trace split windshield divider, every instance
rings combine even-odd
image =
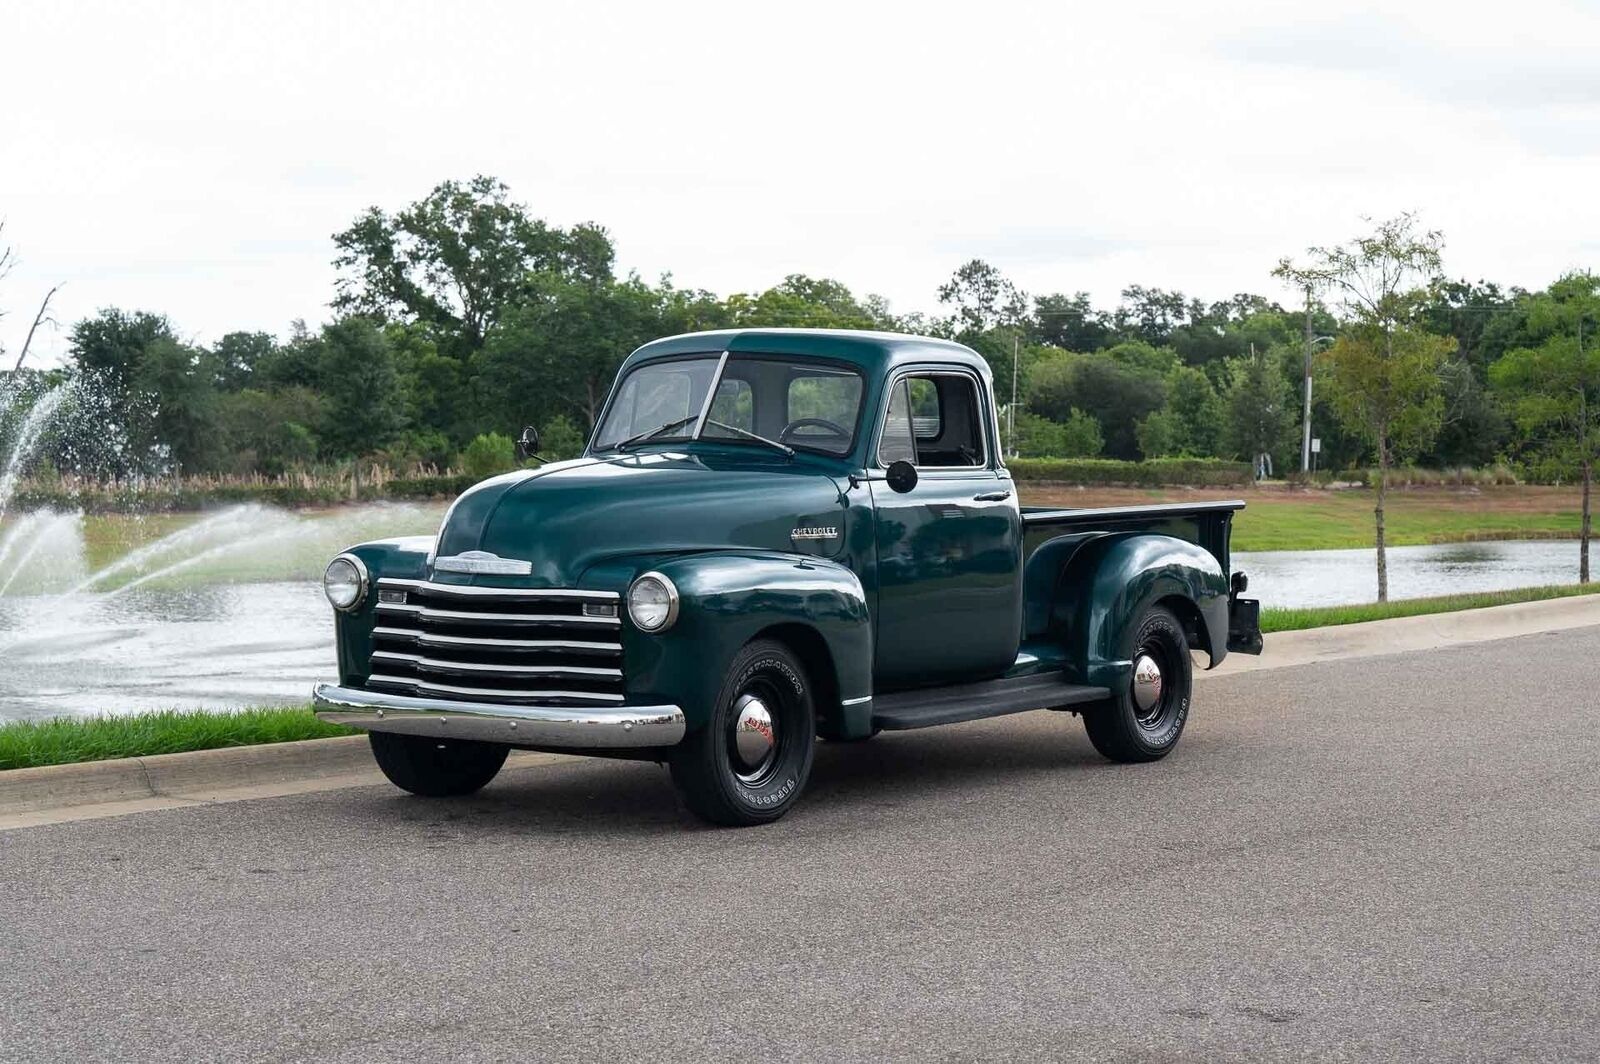
[[[691,442],[699,440],[721,381],[730,352],[725,349],[720,356],[713,378],[702,405],[702,409],[696,422],[694,433],[691,437]]]

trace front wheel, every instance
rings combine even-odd
[[[759,639],[745,646],[734,658],[710,721],[689,735],[675,750],[670,763],[671,777],[685,805],[698,817],[718,825],[745,826],[776,821],[794,805],[808,778],[813,759],[816,724],[814,703],[805,667],[782,642]]]
[[[468,740],[441,740],[424,737],[382,732],[369,732],[369,738],[374,757],[385,776],[396,786],[413,794],[426,797],[455,797],[474,793],[491,781],[501,768],[509,752],[506,745]]]
[[[1102,755],[1114,761],[1131,763],[1161,760],[1176,746],[1188,718],[1192,684],[1192,663],[1181,623],[1168,609],[1151,606],[1132,629],[1127,648],[1133,666],[1129,682],[1107,702],[1083,714],[1089,740]]]

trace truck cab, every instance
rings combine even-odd
[[[1192,654],[1214,667],[1230,651],[1261,652],[1256,605],[1229,566],[1229,530],[1239,502],[1085,510],[1023,508],[1002,453],[989,366],[970,348],[934,338],[846,331],[767,329],[697,333],[657,340],[628,355],[582,457],[488,479],[450,505],[437,535],[358,544],[330,562],[324,584],[335,610],[340,679],[313,692],[319,717],[369,731],[377,763],[398,787],[429,797],[468,794],[492,780],[512,747],[662,760],[687,807],[708,821],[739,826],[777,820],[797,802],[810,772],[815,740],[862,741],[884,731],[919,728],[1038,708],[1079,714],[1097,750],[1118,761],[1155,761],[1175,748],[1189,713]]]

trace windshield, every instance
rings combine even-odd
[[[705,356],[645,364],[630,372],[622,382],[595,439],[595,450],[612,449],[633,439],[641,443],[645,437],[664,441],[692,439],[719,361],[719,356]]]
[[[860,373],[847,367],[814,361],[739,354],[728,358],[697,438],[755,446],[793,448],[842,457],[853,449],[865,383]],[[595,451],[649,441],[682,441],[694,438],[719,359],[707,356],[644,364],[625,376],[596,438]]]

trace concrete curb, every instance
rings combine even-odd
[[[1460,611],[1365,622],[1267,635],[1265,653],[1260,657],[1231,654],[1218,669],[1205,673],[1196,672],[1196,678],[1226,675],[1357,657],[1379,656],[1600,625],[1600,593]]]
[[[0,772],[0,830],[147,811],[288,795],[385,783],[363,735],[21,769]],[[557,761],[561,755],[517,751],[507,760],[507,770]]]
[[[383,783],[364,737],[356,736],[4,771],[0,773],[0,830],[153,810],[296,794]],[[1387,655],[1588,626],[1600,626],[1600,594],[1268,635],[1264,656],[1231,655],[1217,671],[1195,673],[1196,680],[1354,657]],[[518,751],[507,762],[508,769],[555,763],[569,756]]]

